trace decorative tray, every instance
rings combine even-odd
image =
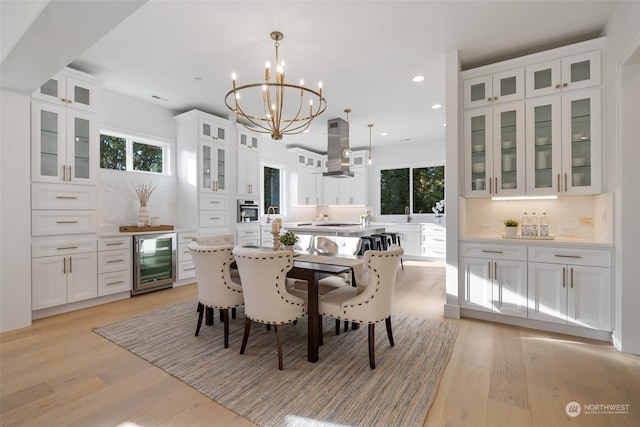
[[[511,237],[507,236],[504,234],[502,234],[502,237],[508,239],[512,239],[533,240],[553,240],[555,239],[555,235],[543,236],[526,236],[518,235],[515,237]]]

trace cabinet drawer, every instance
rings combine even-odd
[[[192,256],[189,247],[188,248],[189,243],[182,243],[178,245],[177,257],[178,255],[178,262],[188,261],[192,261]]]
[[[95,210],[78,211],[70,210],[44,210],[40,211],[32,211],[32,236],[60,235],[75,234],[92,233],[96,232],[97,216]]]
[[[103,296],[121,292],[130,291],[132,287],[132,273],[128,270],[114,272],[101,274],[98,275],[98,296]]]
[[[181,233],[179,233],[177,238],[177,242],[179,245],[183,244],[187,244],[187,245],[192,242],[193,237],[197,237],[198,233],[194,231],[193,232]]]
[[[124,236],[120,237],[98,238],[98,250],[101,251],[107,250],[130,249],[131,245],[132,236]]]
[[[47,256],[63,255],[67,255],[79,253],[95,252],[97,247],[96,241],[95,239],[57,240],[52,240],[49,238],[43,238],[39,239],[34,239],[32,243],[32,257],[35,258]]]
[[[228,197],[209,193],[201,193],[199,196],[199,210],[216,211],[228,211]]]
[[[422,245],[437,246],[446,246],[446,237],[444,234],[440,235],[423,234],[422,237]]]
[[[527,261],[527,247],[519,245],[490,244],[470,243],[463,243],[461,246],[460,256],[465,257],[469,257],[493,259],[518,260]]]
[[[428,235],[438,236],[442,236],[446,235],[446,229],[443,227],[439,225],[422,225],[422,233]]]
[[[190,259],[189,261],[182,261],[178,263],[177,272],[178,280],[186,279],[189,278],[196,277],[196,273],[195,268],[193,263]]]
[[[443,258],[443,260],[446,256],[446,248],[444,247],[422,246],[421,255],[421,256],[431,258]]]
[[[260,236],[260,230],[258,229],[243,230],[237,229],[238,238]]]
[[[587,265],[597,267],[611,267],[611,251],[607,249],[592,249],[582,248],[560,247],[548,248],[550,247],[536,247],[534,246],[529,248],[529,261],[551,263],[564,264]]]
[[[218,227],[227,226],[228,222],[227,218],[228,214],[227,212],[219,211],[200,211],[199,216],[199,223],[200,227]]]
[[[250,237],[238,238],[238,245],[243,246],[259,246],[260,244],[260,237],[261,236],[257,235],[253,237]]]
[[[96,204],[97,194],[96,187],[64,184],[44,184],[34,183],[32,186],[32,196],[31,194],[32,209],[40,210],[41,209],[96,209]]]
[[[120,250],[100,251],[98,253],[98,273],[105,273],[131,269],[132,261],[131,262],[132,255],[131,251],[127,249]]]

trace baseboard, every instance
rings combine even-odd
[[[76,302],[48,308],[32,311],[32,320],[40,319],[81,309],[96,306],[123,299],[131,298],[131,293],[128,289],[127,291],[101,297],[85,300]]]
[[[457,305],[453,305],[445,304],[444,307],[444,316],[450,318],[459,319],[460,317],[460,312],[461,308]]]

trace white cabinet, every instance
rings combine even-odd
[[[62,240],[54,241],[46,239],[38,239],[33,242],[32,249],[32,311],[97,297],[97,267],[96,240]]]
[[[414,256],[418,257],[421,256],[421,224],[409,224],[407,223],[403,224],[395,223],[391,224],[385,225],[385,231],[398,233],[401,245],[404,251],[404,254],[408,256]]]
[[[57,184],[33,183],[31,195],[32,217],[32,235],[37,236],[78,234],[95,232],[97,225],[96,201],[97,193],[95,186],[81,186]]]
[[[268,247],[272,247],[273,245],[273,235],[271,231],[271,224],[266,224],[268,225],[262,225],[260,226],[261,238],[260,242],[261,246]]]
[[[506,245],[463,244],[461,248],[464,275],[461,307],[519,317],[527,317],[527,247]]]
[[[229,153],[228,140],[230,127],[228,121],[197,110],[193,110],[176,116],[177,156],[177,226],[184,229],[206,228],[206,234],[221,234],[229,232],[229,223],[230,207],[228,199],[229,185]]]
[[[258,152],[239,149],[238,152],[238,157],[237,194],[240,196],[247,196],[260,197],[260,192],[259,178],[260,174],[260,156]]]
[[[481,76],[464,80],[463,86],[464,108],[471,108],[484,106],[523,99],[525,94],[524,85],[524,68],[516,68],[514,69]]]
[[[260,225],[256,223],[254,224],[248,223],[250,224],[238,224],[237,233],[237,244],[243,246],[260,246],[261,240],[261,232]]]
[[[289,150],[289,193],[291,197],[291,204],[295,206],[314,206],[322,203],[323,194],[322,167],[324,164],[322,155],[297,148]]]
[[[118,236],[98,239],[98,296],[103,296],[117,293],[130,291],[132,287],[132,260],[133,256],[131,248],[131,236]]]
[[[188,246],[192,241],[193,237],[197,236],[196,231],[190,231],[188,232],[184,232],[178,233],[177,240],[178,244],[177,255],[177,277],[178,281],[196,277],[195,269],[192,258],[191,252]]]
[[[350,156],[350,169],[354,176],[345,178],[327,177],[323,177],[323,204],[328,205],[366,205],[367,201],[367,173],[366,160],[368,156],[368,151],[353,151]]]
[[[32,101],[31,111],[32,151],[32,181],[39,182],[82,184],[95,184],[97,179],[99,140],[99,133],[97,115],[93,113],[71,109],[65,106],[38,101]]]
[[[612,326],[612,304],[611,251],[604,249],[558,248],[532,248],[528,267],[529,297],[528,318],[595,329],[610,331]]]
[[[64,71],[51,78],[32,94],[32,98],[42,100],[47,102],[72,108],[94,112],[98,110],[100,91],[100,83],[94,79],[90,78],[84,74],[71,69],[65,69]]]
[[[465,154],[465,194],[468,197],[511,196],[522,194],[525,188],[525,136],[524,103],[519,102],[471,110],[465,112],[464,150]]]
[[[558,59],[534,64],[526,67],[526,94],[527,98],[537,96],[553,94],[564,91],[581,89],[594,86],[601,85],[601,50],[594,50]]]
[[[572,92],[559,96],[539,98],[527,102],[527,195],[588,194],[599,194],[601,190],[602,162],[601,123],[601,94],[599,88],[585,91]]]
[[[422,239],[421,244],[421,256],[427,258],[437,260],[444,260],[446,257],[446,230],[444,226],[437,224],[423,224],[421,228],[421,235]]]

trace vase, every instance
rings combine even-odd
[[[505,234],[507,238],[517,238],[517,235],[518,227],[512,227],[506,226],[505,229]]]
[[[149,218],[148,207],[146,206],[141,205],[139,208],[139,213],[138,224],[142,224],[142,226],[145,226],[149,224]]]
[[[294,253],[294,245],[284,245],[285,250],[290,251],[290,252]]]

